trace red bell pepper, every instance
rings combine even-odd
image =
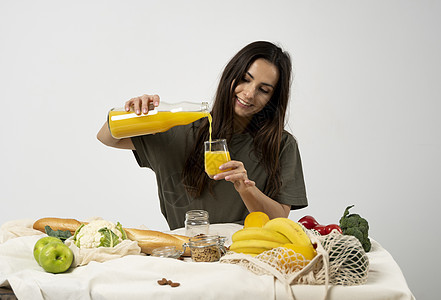
[[[320,235],[326,235],[330,233],[334,230],[339,231],[337,232],[342,233],[342,231],[340,227],[336,224],[322,225],[318,223],[314,217],[308,215],[299,219],[298,223],[302,224],[305,228],[309,229],[313,229],[317,231]]]
[[[337,230],[340,233],[342,233],[342,231],[340,227],[338,226],[340,225],[334,224],[330,224],[326,226],[327,230],[328,230],[328,234],[332,232],[333,230]]]
[[[301,224],[305,227],[305,228],[310,229],[316,228],[315,227],[320,224],[314,219],[316,218],[313,217],[308,215],[303,217],[297,222]]]
[[[312,229],[316,230],[320,235],[327,235],[329,232],[327,226],[323,225],[318,225]]]

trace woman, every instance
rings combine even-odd
[[[270,42],[258,41],[248,45],[238,52],[227,65],[221,77],[211,112],[213,118],[212,131],[213,138],[226,138],[232,160],[222,165],[220,169],[225,171],[210,179],[204,172],[204,141],[208,140],[208,119],[204,118],[188,125],[174,127],[163,133],[123,139],[116,139],[111,136],[106,122],[96,137],[107,146],[132,150],[140,166],[150,168],[156,173],[161,210],[171,229],[183,227],[186,211],[194,209],[208,210],[211,223],[242,223],[249,212],[258,211],[265,212],[271,218],[288,216],[291,209],[298,209],[307,206],[306,194],[300,157],[296,142],[292,135],[284,130],[285,118],[288,103],[291,80],[291,62],[289,54]],[[159,95],[144,95],[125,102],[125,110],[134,110],[138,115],[148,113],[149,107],[161,105]]]

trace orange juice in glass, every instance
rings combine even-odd
[[[223,164],[231,160],[230,156],[225,139],[219,139],[217,140],[208,141],[204,142],[205,150],[205,170],[208,176],[212,179],[214,175],[223,172],[228,170],[220,170],[219,167]]]

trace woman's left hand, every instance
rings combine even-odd
[[[214,180],[220,180],[225,179],[225,180],[233,183],[235,188],[239,193],[243,191],[248,188],[255,186],[255,182],[249,179],[248,180],[247,172],[242,162],[232,160],[220,166],[220,170],[226,170],[223,172],[218,174],[213,177]]]

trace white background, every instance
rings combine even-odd
[[[223,66],[241,48],[254,40],[268,40],[278,43],[292,54],[295,75],[287,128],[299,141],[310,206],[290,214],[294,221],[307,214],[315,216],[321,223],[337,223],[346,206],[354,204],[352,212],[360,214],[370,222],[370,235],[384,246],[398,262],[413,293],[420,299],[432,299],[438,290],[440,237],[438,224],[440,191],[440,135],[441,1],[225,1],[37,1],[1,0],[0,5],[0,137],[2,141],[0,160],[0,223],[16,219],[52,216],[85,219],[96,216],[120,222],[126,227],[143,225],[156,230],[168,230],[159,208],[155,178],[151,171],[139,168],[130,151],[107,148],[96,140],[96,134],[103,123],[110,108],[121,106],[129,98],[146,93],[158,93],[167,102],[212,100]]]

